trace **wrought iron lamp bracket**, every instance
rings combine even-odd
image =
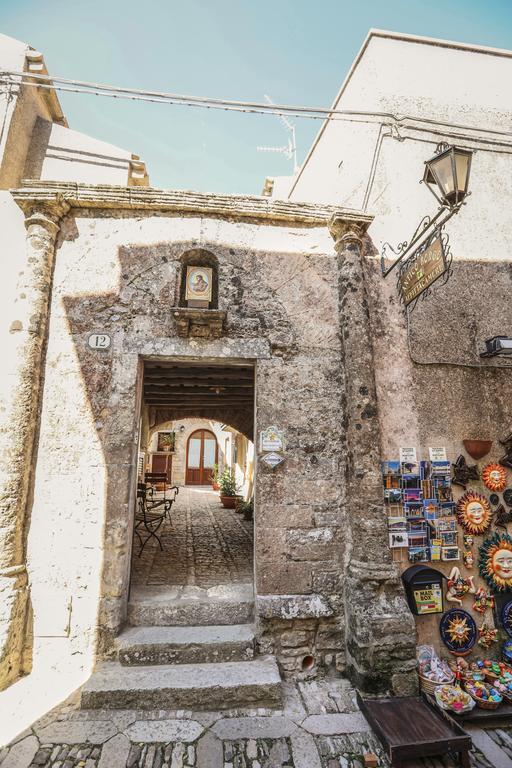
[[[415,247],[424,239],[431,235],[433,231],[437,229],[442,230],[449,219],[461,209],[466,202],[462,201],[454,206],[449,206],[446,204],[441,204],[436,214],[432,217],[428,215],[424,216],[415,230],[409,240],[404,241],[394,247],[388,242],[384,242],[381,253],[381,266],[382,276],[385,278],[402,262],[411,251]],[[390,253],[396,258],[394,262],[386,269],[386,260]]]

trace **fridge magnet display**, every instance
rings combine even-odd
[[[483,468],[482,475],[482,479],[485,485],[490,491],[497,492],[501,492],[505,490],[507,481],[506,471],[504,467],[496,463],[490,463]]]
[[[490,592],[486,592],[484,588],[480,587],[476,592],[474,596],[473,609],[475,611],[484,614],[487,609],[492,609],[494,606],[494,597]]]
[[[494,516],[493,521],[495,526],[507,530],[507,525],[512,522],[512,510],[508,510],[500,503],[493,512]]]
[[[459,608],[455,608],[448,611],[442,616],[439,627],[441,639],[449,651],[454,655],[464,656],[470,653],[476,642],[478,633],[476,623],[469,613]]]
[[[478,481],[480,479],[476,465],[467,465],[464,456],[460,455],[452,466],[453,474],[452,483],[461,487],[465,490],[468,483],[472,480]]]
[[[456,514],[459,522],[466,532],[472,534],[480,534],[486,531],[490,524],[491,520],[491,509],[488,501],[483,495],[473,491],[467,491],[457,502]]]
[[[462,605],[462,597],[467,594],[475,594],[477,590],[473,582],[473,577],[463,578],[458,567],[454,566],[452,569],[449,576],[447,585],[446,600],[449,602],[456,602],[460,605]]]
[[[512,638],[512,601],[509,601],[503,605],[501,613],[501,621],[503,628],[508,635]]]
[[[478,644],[484,648],[488,648],[496,641],[498,630],[494,628],[492,628],[484,621],[478,629]]]
[[[485,579],[493,591],[498,592],[512,590],[512,537],[506,533],[496,533],[484,541],[479,550],[480,557],[479,562],[480,575]]]
[[[458,546],[450,546],[446,547],[441,547],[441,559],[448,562],[451,561],[456,561],[460,560],[460,551]]]

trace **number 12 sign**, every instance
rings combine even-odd
[[[93,333],[88,338],[88,345],[91,349],[98,350],[107,350],[111,345],[111,337],[107,334]]]

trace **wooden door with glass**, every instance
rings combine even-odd
[[[190,436],[187,443],[186,485],[211,485],[213,468],[217,461],[218,450],[216,437],[210,430],[203,429],[194,431]]]

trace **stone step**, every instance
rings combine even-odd
[[[254,598],[252,585],[228,585],[205,589],[190,587],[169,588],[147,587],[135,589],[130,597],[127,615],[128,623],[132,626],[200,626],[237,625],[251,623],[254,616]]]
[[[206,710],[229,709],[240,707],[281,707],[280,675],[275,659],[269,655],[253,661],[203,664],[140,666],[124,666],[117,662],[102,662],[83,687],[81,695],[81,706],[85,709],[187,709]]]
[[[122,665],[155,665],[247,661],[254,657],[254,633],[251,625],[234,625],[236,626],[144,627],[134,627],[126,629],[117,639],[118,659]]]

